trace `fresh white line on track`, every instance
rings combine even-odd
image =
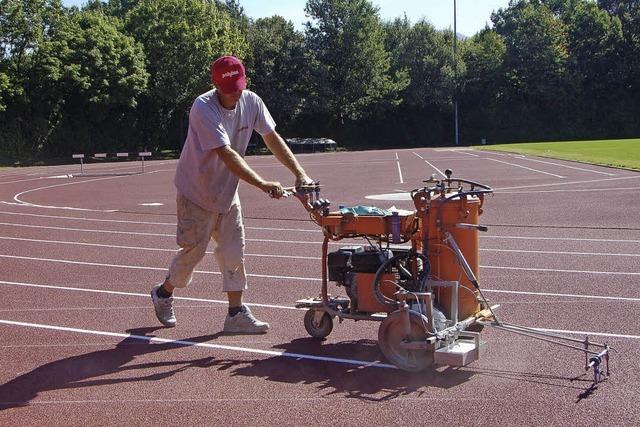
[[[8,240],[25,241],[39,243],[44,243],[61,244],[81,246],[99,247],[119,249],[125,249],[151,251],[168,252],[175,253],[179,248],[155,248],[120,245],[113,245],[92,243],[63,241],[51,240],[35,239],[8,237],[0,236],[0,240]],[[301,256],[293,255],[258,254],[245,253],[244,256],[264,257],[268,257],[289,259],[320,260],[320,257]],[[213,254],[213,251],[206,251],[206,254]]]
[[[110,332],[66,327],[33,323],[21,322],[0,319],[0,324],[66,332],[122,338],[129,339],[133,339],[155,343],[200,347],[219,350],[224,350],[296,359],[297,360],[309,360],[342,364],[364,367],[370,367],[392,369],[398,369],[397,367],[377,361],[366,361],[325,356],[318,356],[309,354],[295,353],[284,351],[275,351],[208,343],[183,340],[177,340],[123,333]]]
[[[553,176],[559,178],[565,178],[567,177],[543,171],[531,168],[525,166],[496,159],[490,158],[485,158],[488,160],[501,163],[520,168],[547,175]]]
[[[583,171],[610,176],[615,176],[615,174],[584,168],[557,163],[543,160],[535,159],[524,156],[519,158],[529,161],[552,165],[570,169],[578,170]]]
[[[400,180],[399,184],[400,183],[404,183],[404,182],[401,169],[399,159],[397,151],[395,154],[398,171]]]
[[[30,225],[24,224],[6,223],[0,222],[0,226],[8,226],[32,228],[71,231],[88,232],[95,233],[118,234],[163,237],[175,237],[175,233],[150,233],[144,232],[122,231],[91,229],[80,229],[63,227],[43,226]],[[305,244],[322,244],[322,241],[294,241],[270,239],[251,239],[247,238],[246,241],[276,243]],[[329,243],[333,245],[344,245],[344,243],[334,242]]]
[[[501,266],[480,265],[481,268],[509,270],[528,271],[544,272],[565,273],[593,274],[604,275],[619,275],[640,276],[640,272],[624,272],[600,271],[582,270],[560,269],[534,268]]]
[[[432,164],[417,153],[415,152],[412,153],[414,154],[421,159],[430,166],[434,169],[441,175],[444,177],[446,177],[446,175],[440,170]],[[437,159],[440,160],[442,159]]]
[[[84,265],[102,267],[108,267],[128,269],[134,269],[160,271],[166,271],[168,267],[158,267],[138,266],[88,262],[60,259],[19,256],[7,255],[0,254],[0,258],[17,259],[58,263],[78,265]],[[261,274],[247,274],[247,277],[272,278],[279,279],[308,281],[321,281],[321,278],[309,278],[293,276],[267,275]],[[194,273],[220,275],[221,273],[216,271],[202,270],[194,270]]]
[[[114,291],[101,289],[81,288],[60,286],[36,284],[31,283],[4,281],[0,280],[0,284],[7,285],[25,287],[42,288],[46,289],[63,290],[94,293],[99,293],[113,295],[132,296],[150,298],[149,294],[138,293],[119,291]],[[179,300],[211,303],[228,305],[228,300],[219,300],[199,298],[174,296],[174,300]],[[272,308],[277,309],[294,310],[298,311],[307,309],[298,309],[292,306],[287,306],[267,304],[245,302],[243,303],[252,307]]]
[[[596,256],[610,256],[633,257],[640,257],[640,254],[618,253],[606,253],[584,252],[560,251],[553,251],[531,250],[523,250],[501,249],[480,248],[480,251],[487,252],[494,252],[517,253],[525,253],[542,254],[565,255],[573,255]]]
[[[27,287],[41,288],[59,290],[66,290],[82,292],[99,293],[128,296],[135,296],[149,298],[148,294],[137,293],[117,291],[111,291],[100,289],[92,289],[45,285],[18,282],[0,281],[0,284]],[[541,296],[566,297],[593,299],[618,300],[636,302],[640,302],[640,298],[611,297],[601,296],[573,295],[550,293],[518,292],[484,289],[483,292],[510,293]],[[640,336],[595,332],[590,332],[563,330],[558,330],[534,328],[540,330],[562,332],[572,334],[582,334],[623,337],[628,338],[640,339]],[[216,300],[197,298],[182,297],[174,296],[176,300],[194,301],[221,304],[228,304],[227,300]],[[271,305],[267,304],[247,303],[247,305],[258,307],[302,311],[307,309],[299,309],[289,306]]]
[[[572,193],[586,192],[593,193],[596,191],[601,192],[624,191],[635,190],[639,190],[640,187],[614,187],[610,188],[586,189],[574,189],[568,190]],[[500,190],[499,193],[500,195],[509,194],[515,194],[525,196],[535,193],[535,194],[542,193],[558,193],[567,192],[567,189],[557,189],[555,190],[537,190],[524,192],[520,191],[506,191]]]
[[[71,210],[75,211],[92,212],[100,212],[111,213],[119,211],[117,210],[97,209],[81,208],[64,206],[42,205],[26,202],[21,200],[20,197],[26,194],[37,191],[71,185],[75,185],[104,180],[122,178],[132,176],[130,175],[121,175],[119,176],[113,176],[96,178],[87,180],[70,182],[62,184],[53,185],[26,190],[15,195],[13,199],[19,204],[31,207],[53,209]],[[160,169],[148,172],[145,174],[151,174],[167,170]]]
[[[0,222],[0,226],[24,227],[29,228],[49,229],[67,231],[75,231],[96,233],[119,234],[166,237],[175,237],[175,233],[153,233],[95,229],[88,229],[61,227],[35,225]],[[602,242],[607,243],[640,243],[640,240],[610,239],[575,238],[555,237],[512,236],[480,236],[481,239],[505,239],[528,240],[545,240],[568,241]],[[321,241],[296,241],[268,239],[245,239],[248,241],[276,243],[311,244],[321,244]],[[345,242],[336,242],[330,241],[329,245],[345,245]],[[281,229],[274,229],[277,231],[283,230]]]
[[[494,188],[494,191],[510,190],[519,189],[537,188],[541,187],[562,186],[566,186],[576,184],[601,183],[605,182],[640,178],[640,174],[636,174],[638,175],[620,177],[610,178],[605,178],[590,180],[586,180],[567,182],[554,183],[544,184],[539,184],[520,186],[509,187],[499,188]],[[598,191],[598,189],[593,189],[593,191]],[[571,189],[566,191],[572,191]]]
[[[156,248],[135,246],[103,244],[83,242],[71,241],[50,240],[12,237],[0,236],[0,240],[8,240],[40,243],[63,244],[68,245],[97,247],[151,251],[168,252],[176,252],[179,248]],[[481,248],[480,251],[489,252],[520,253],[548,254],[561,255],[607,256],[634,257],[640,257],[640,254],[616,253],[594,253],[586,252],[554,251],[523,250],[511,249],[499,249]],[[280,255],[270,254],[257,254],[245,253],[245,256],[265,257],[269,257],[291,259],[320,260],[322,257],[314,256]],[[212,254],[212,251],[207,251],[206,254]]]
[[[159,225],[176,227],[176,222],[167,223],[163,222],[136,221],[107,219],[87,218],[79,217],[61,216],[37,214],[33,214],[4,211],[0,211],[0,214],[13,215],[22,217],[26,216],[31,217],[35,217],[55,219],[73,220],[80,221],[106,222],[109,223],[119,223],[141,225]],[[320,229],[275,228],[263,227],[255,227],[245,226],[245,229],[250,229],[272,231],[285,231],[308,232],[321,233]],[[24,206],[26,205],[19,204],[19,206]]]
[[[0,254],[0,258],[48,262],[91,266],[121,268],[160,271],[166,271],[168,267],[155,267],[128,265],[112,264],[78,261],[63,259],[57,259],[21,256]],[[534,268],[516,267],[480,265],[480,268],[487,269],[512,270],[542,272],[581,274],[611,275],[624,276],[640,276],[640,272],[630,272],[577,270]],[[247,274],[248,277],[274,278],[279,279],[310,281],[316,282],[321,280],[320,278],[310,277],[287,276],[256,274]],[[218,275],[222,273],[206,270],[195,270],[195,273],[210,274],[214,274]]]

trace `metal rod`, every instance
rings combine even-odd
[[[484,324],[525,336],[543,341],[559,345],[565,347],[577,350],[582,352],[594,354],[598,354],[598,352],[589,350],[585,350],[584,348],[565,343],[555,340],[549,338],[545,338],[546,335],[544,333],[522,330],[508,326],[503,325],[499,324],[489,323],[484,323]],[[555,338],[564,339],[564,337],[559,337],[550,335]]]

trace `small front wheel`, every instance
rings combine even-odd
[[[304,319],[304,324],[305,328],[311,337],[316,338],[325,338],[330,334],[333,328],[333,320],[331,316],[323,311],[321,317],[319,312],[316,316],[317,309],[309,309],[306,313]]]

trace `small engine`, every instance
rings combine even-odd
[[[352,312],[374,312],[387,311],[385,307],[378,302],[373,293],[373,280],[378,270],[386,261],[394,256],[393,252],[387,249],[381,250],[372,246],[347,246],[328,254],[328,266],[329,280],[340,286],[344,286],[350,301],[350,308]],[[383,293],[392,295],[396,290],[395,286],[389,283],[382,283]]]

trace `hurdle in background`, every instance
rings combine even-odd
[[[144,164],[145,158],[151,157],[152,153],[146,151],[144,152],[138,152],[137,155],[141,161],[141,172],[139,173],[144,173]],[[85,154],[81,154],[73,154],[72,157],[74,159],[78,159],[80,162],[80,175],[84,174],[83,166],[84,164]],[[135,155],[135,153],[119,152],[115,153],[115,157],[119,159],[121,158],[130,157],[130,155]],[[108,153],[96,153],[91,157],[98,159],[102,159],[106,160],[108,157]]]

